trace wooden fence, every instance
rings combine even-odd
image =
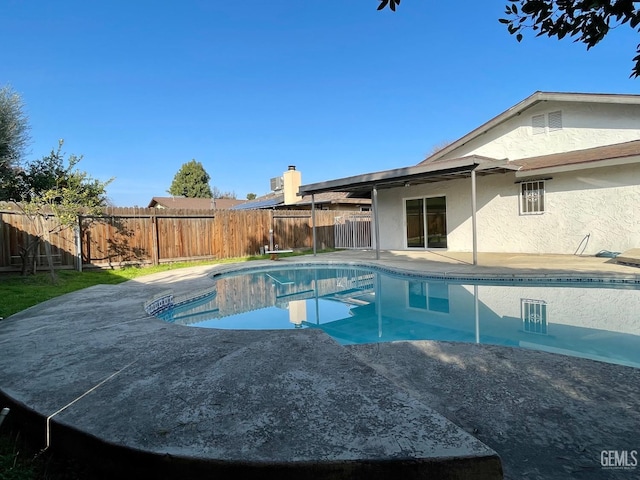
[[[55,268],[79,268],[80,261],[83,267],[105,267],[132,264],[154,264],[187,260],[242,257],[261,253],[267,245],[283,249],[296,249],[313,248],[311,211],[253,210],[172,210],[136,208],[107,208],[100,217],[83,216],[79,218],[77,230],[67,229],[51,235],[48,241],[52,248]],[[36,234],[37,228],[30,219],[15,208],[0,204],[0,271],[19,271],[21,267],[20,252]],[[317,210],[316,215],[316,245],[318,249],[334,247],[334,218],[346,212]],[[41,245],[36,261],[40,268],[47,268],[44,244]],[[45,220],[47,230],[53,230],[56,225],[54,216]]]

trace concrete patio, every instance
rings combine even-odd
[[[128,473],[162,478],[249,477],[276,475],[280,478],[502,478],[635,478],[640,468],[614,469],[601,465],[601,452],[640,450],[640,369],[534,351],[497,346],[420,341],[342,347],[320,331],[225,331],[169,325],[144,313],[144,302],[169,290],[178,295],[204,288],[213,272],[275,264],[263,261],[232,265],[187,268],[143,277],[117,286],[96,286],[45,302],[0,322],[0,407],[11,406],[8,420],[26,426],[45,445],[91,459],[107,477],[126,467]],[[587,277],[640,284],[640,269],[606,258],[551,255],[546,256],[479,254],[479,265],[471,265],[471,254],[382,252],[380,261],[371,251],[282,258],[277,263],[352,262],[465,278],[520,275],[559,278]]]

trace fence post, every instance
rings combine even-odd
[[[155,212],[151,214],[152,230],[152,261],[153,265],[159,265],[159,238],[156,213]]]
[[[83,268],[82,261],[82,232],[81,228],[82,224],[82,216],[78,214],[78,224],[74,228],[74,236],[76,251],[76,271],[82,272]]]

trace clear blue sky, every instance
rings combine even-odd
[[[244,199],[249,191],[260,195],[269,192],[269,179],[282,174],[291,163],[301,171],[303,184],[417,164],[436,145],[458,138],[538,90],[609,93],[640,93],[640,81],[628,78],[639,37],[627,27],[617,29],[588,53],[582,44],[528,36],[519,44],[499,21],[507,0],[404,0],[396,13],[376,10],[378,0],[184,0],[178,1],[118,0],[100,1],[3,0],[0,5],[0,85],[9,85],[22,96],[31,125],[32,142],[27,159],[43,157],[64,138],[66,153],[85,156],[79,167],[98,179],[116,178],[108,189],[110,199],[117,206],[146,206],[153,196],[165,196],[175,173],[191,158],[201,162],[212,178],[211,185]]]

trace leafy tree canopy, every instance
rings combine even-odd
[[[626,24],[632,29],[640,31],[640,13],[639,2],[631,0],[509,0],[505,11],[507,18],[500,18],[500,22],[506,25],[510,34],[515,35],[519,43],[523,38],[523,32],[529,29],[536,32],[536,36],[542,36],[555,37],[560,40],[568,36],[573,37],[575,42],[580,42],[586,45],[587,50],[599,43],[612,29]],[[640,77],[640,43],[636,48],[636,55],[633,59],[634,64],[630,77]],[[396,6],[400,4],[400,0],[380,0],[379,10],[389,7],[392,11],[396,11]]]
[[[174,196],[182,196],[190,198],[213,198],[213,193],[209,185],[210,177],[200,162],[193,159],[191,161],[184,164],[176,174],[168,191],[168,193]]]
[[[20,96],[7,85],[0,89],[0,200],[7,200],[15,198],[16,193],[15,189],[17,181],[16,176],[20,173],[19,166],[30,139],[28,118],[24,110],[24,105]]]
[[[22,247],[20,253],[23,263],[23,274],[27,273],[28,265],[33,265],[32,273],[35,273],[34,256],[37,254],[40,242],[44,242],[52,279],[55,279],[49,236],[57,231],[77,226],[79,214],[99,215],[107,202],[106,187],[112,180],[104,182],[91,178],[87,173],[76,168],[82,158],[74,155],[69,156],[66,167],[62,150],[63,142],[61,139],[57,150],[52,150],[49,155],[31,163],[21,174],[23,190],[21,202],[16,204],[34,226],[35,233],[26,245]],[[46,219],[51,214],[57,219],[52,231]]]
[[[249,193],[246,195],[246,199],[248,200],[252,200],[256,199],[257,195],[254,193]]]
[[[52,150],[50,154],[39,160],[30,163],[23,174],[24,186],[28,189],[23,193],[24,209],[29,213],[37,214],[46,213],[53,213],[58,219],[63,228],[75,226],[79,213],[98,215],[107,202],[106,188],[113,179],[104,182],[93,178],[87,173],[77,169],[78,163],[82,160],[83,156],[69,155],[66,167],[62,151],[63,141],[61,139],[57,150]]]

